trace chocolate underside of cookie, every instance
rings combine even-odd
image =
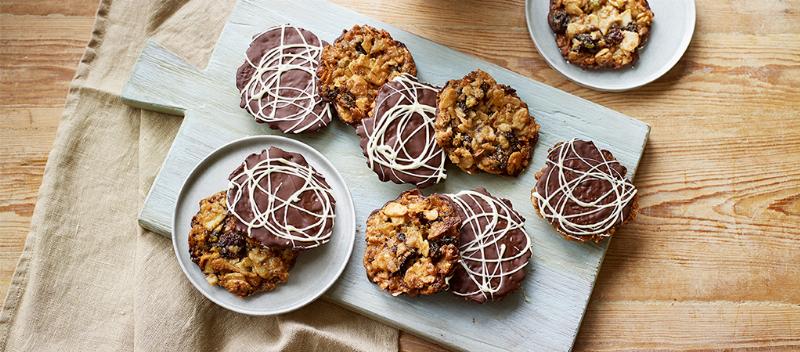
[[[529,164],[533,149],[538,139],[539,126],[529,112],[527,104],[518,97],[515,90],[505,85],[499,84],[487,73],[477,69],[460,80],[450,80],[439,94],[435,125],[437,142],[447,152],[449,160],[468,173],[475,173],[479,170],[489,173],[516,176]]]
[[[401,75],[383,85],[378,93],[376,100],[377,104],[372,117],[364,118],[356,130],[361,139],[360,145],[369,165],[382,181],[413,184],[421,188],[435,184],[446,177],[444,166],[444,153],[435,141],[433,125],[437,99],[438,89],[418,82],[411,76]]]
[[[473,191],[463,191],[452,196],[459,215],[463,221],[460,230],[460,261],[450,282],[453,293],[478,303],[500,300],[520,287],[526,276],[525,268],[532,256],[530,239],[523,229],[524,219],[513,208],[510,201],[492,196],[485,188],[479,188]]]
[[[389,80],[403,73],[416,75],[416,68],[413,58],[404,44],[393,39],[388,32],[365,25],[355,25],[352,29],[344,31],[342,35],[331,44],[324,47],[317,75],[320,83],[319,95],[333,103],[340,119],[347,124],[355,125],[370,115],[374,107],[375,98],[380,87]]]
[[[297,253],[288,249],[271,249],[263,246],[235,228],[235,220],[227,211],[225,191],[215,194],[201,201],[199,212],[193,217],[188,241],[191,259],[203,272],[209,284],[222,287],[234,294],[244,297],[258,292],[274,290],[278,284],[287,282],[290,270],[294,264]]]
[[[571,63],[589,69],[619,69],[634,64],[638,59],[640,50],[648,39],[654,15],[646,0],[551,0],[548,22],[556,37],[556,42],[564,58]]]
[[[256,117],[256,122],[267,123],[271,128],[290,133],[313,132],[327,125],[332,119],[331,107],[318,94],[316,80],[316,71],[324,42],[312,33],[304,29],[290,26],[278,26],[255,37],[246,53],[248,59],[237,69],[236,85],[240,92],[241,98],[240,106]],[[258,71],[261,77],[254,77]]]
[[[303,156],[298,153],[288,152],[276,147],[271,147],[261,153],[248,156],[240,166],[229,175],[231,184],[226,197],[237,217],[236,228],[267,247],[288,248],[300,250],[312,248],[326,243],[331,234],[334,223],[334,212],[335,200],[330,192],[330,188],[322,175],[311,168]],[[260,177],[256,187],[255,177]],[[251,188],[253,196],[252,203],[250,193]],[[245,173],[245,168],[252,171]]]
[[[538,213],[551,223],[557,231],[567,239],[585,242],[590,241],[599,242],[608,237],[612,236],[619,227],[631,219],[637,211],[636,187],[625,179],[627,169],[619,163],[609,151],[600,149],[591,141],[574,140],[560,143],[550,149],[545,167],[536,174],[536,183],[533,194],[532,201]]]
[[[440,195],[422,196],[417,189],[402,193],[396,200],[388,202],[384,207],[373,212],[367,220],[366,247],[363,262],[369,279],[383,289],[394,295],[405,294],[412,296],[433,294],[448,288],[448,280],[457,265],[458,255],[458,230],[461,220],[449,199]]]

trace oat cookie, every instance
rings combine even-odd
[[[597,243],[613,235],[618,228],[635,216],[637,209],[637,188],[625,177],[627,170],[614,157],[609,151],[599,149],[593,142],[574,139],[556,145],[550,149],[544,168],[535,175],[536,184],[532,192],[532,202],[539,215],[549,222],[565,238],[582,242],[593,241]]]
[[[447,197],[436,194],[426,197],[415,189],[403,193],[395,200],[391,201],[371,214],[367,220],[366,239],[367,244],[363,261],[368,279],[393,295],[406,294],[412,296],[433,294],[448,288],[448,280],[452,275],[458,260],[458,231],[461,221],[452,203]]]
[[[279,284],[287,282],[290,270],[294,264],[297,253],[288,249],[272,249],[263,246],[235,228],[234,224],[235,220],[227,211],[225,191],[222,191],[200,201],[200,211],[192,218],[192,225],[188,240],[191,259],[203,272],[209,284],[222,287],[234,294],[244,297],[263,291],[271,291]]]
[[[649,34],[654,15],[650,9],[647,0],[551,0],[548,22],[556,37],[556,42],[564,58],[570,63],[589,69],[619,69],[634,64],[638,58],[638,51],[644,46]]]
[[[319,92],[322,97],[333,103],[340,119],[348,124],[354,125],[370,115],[374,107],[376,95],[383,84],[402,73],[416,75],[416,67],[411,54],[403,43],[394,40],[388,32],[365,25],[356,25],[351,29],[346,31],[333,43],[324,47],[320,65],[316,73],[320,83]]]
[[[440,92],[435,123],[437,143],[448,153],[449,160],[468,173],[475,173],[479,170],[489,173],[516,176],[530,163],[533,148],[538,139],[539,126],[529,112],[527,104],[518,97],[515,90],[508,86],[499,84],[487,73],[477,69],[460,80],[450,80]]]

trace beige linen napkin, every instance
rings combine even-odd
[[[223,310],[197,293],[180,270],[168,239],[138,228],[137,214],[180,124],[181,118],[131,108],[120,101],[119,94],[147,37],[152,37],[196,65],[204,67],[234,1],[198,0],[103,0],[99,7],[95,29],[69,92],[64,114],[45,171],[29,235],[0,316],[0,349],[11,351],[128,351],[133,350],[198,351],[202,350],[257,351],[396,351],[398,331],[321,300],[299,311],[275,317],[250,317]]]

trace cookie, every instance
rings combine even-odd
[[[391,79],[404,73],[416,76],[416,67],[411,54],[403,43],[394,40],[388,32],[365,25],[356,25],[351,29],[346,31],[332,44],[324,47],[320,65],[316,73],[320,82],[319,91],[321,96],[333,103],[339,117],[343,122],[355,126],[364,118],[369,117],[375,105],[375,98],[381,86]]]
[[[539,126],[530,114],[526,103],[518,97],[515,90],[505,85],[499,84],[487,73],[479,69],[470,73],[462,79],[449,81],[439,93],[437,112],[435,124],[437,142],[446,152],[450,161],[471,174],[481,171],[493,174],[516,176],[529,164],[533,149],[538,139]]]
[[[434,137],[434,122],[438,90],[432,86],[419,82],[412,76],[404,74],[396,77],[382,86],[378,93],[373,117],[364,118],[356,130],[361,139],[360,144],[369,166],[378,175],[380,180],[385,182],[406,183],[422,188],[438,183],[446,178],[444,151],[438,145]]]
[[[609,151],[599,149],[593,142],[574,139],[556,145],[550,149],[544,168],[536,174],[536,184],[532,192],[532,201],[540,216],[549,222],[565,238],[582,242],[593,241],[597,243],[613,235],[616,230],[627,221],[635,216],[637,209],[636,200],[637,188],[625,177],[627,170],[614,157]]]
[[[525,268],[532,256],[531,241],[523,228],[525,220],[513,207],[509,200],[492,196],[486,189],[480,188],[470,191],[463,191],[450,196],[456,206],[457,211],[463,222],[460,228],[460,261],[450,282],[452,293],[478,303],[499,300],[520,287],[526,276]]]
[[[200,267],[210,285],[222,287],[234,294],[244,297],[258,292],[274,290],[278,284],[286,283],[289,277],[289,271],[295,263],[297,253],[289,249],[276,249],[265,247],[235,228],[235,218],[231,216],[227,209],[225,192],[220,192],[200,201],[200,211],[192,219],[188,242],[191,260]]]
[[[230,174],[227,192],[228,209],[236,219],[236,228],[265,246],[301,250],[309,249],[325,244],[330,240],[335,216],[335,201],[331,189],[322,175],[309,165],[301,154],[288,152],[276,147],[271,147],[263,152],[249,155],[242,164]]]
[[[452,203],[447,197],[436,194],[426,197],[415,189],[403,193],[395,200],[389,202],[371,214],[367,220],[366,237],[366,247],[363,262],[369,280],[395,296],[402,294],[412,296],[433,294],[448,288],[448,281],[457,265],[458,257],[458,231],[461,221]]]
[[[619,69],[634,64],[638,59],[640,50],[648,39],[654,16],[646,0],[551,0],[548,22],[555,35],[557,45],[563,57],[570,63],[589,69]]]
[[[240,106],[255,117],[256,121],[287,133],[314,132],[328,125],[332,119],[332,112],[329,104],[318,95],[316,72],[324,42],[311,32],[301,28],[285,25],[281,25],[270,29],[254,37],[246,53],[245,62],[239,67],[236,77],[236,85],[240,92],[241,100]]]

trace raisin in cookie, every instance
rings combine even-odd
[[[531,194],[534,207],[542,218],[546,220],[565,238],[582,242],[593,241],[597,243],[613,235],[618,228],[635,216],[637,209],[636,200],[637,188],[625,178],[626,168],[619,163],[609,151],[599,149],[593,142],[573,139],[556,145],[550,149],[544,168],[536,174],[536,184]]]
[[[449,81],[439,93],[439,97],[435,125],[437,142],[445,151],[452,162],[468,173],[475,173],[479,170],[489,173],[516,176],[529,164],[534,146],[538,138],[539,126],[529,112],[527,104],[518,97],[515,90],[505,85],[499,84],[487,73],[479,69],[470,73],[462,79]]]
[[[444,196],[436,194],[426,197],[415,189],[403,193],[395,200],[388,202],[384,207],[373,212],[367,220],[366,240],[367,244],[363,262],[369,279],[393,295],[407,294],[411,296],[433,294],[448,288],[448,281],[453,273],[458,261],[458,239],[461,220],[452,202]]]
[[[262,291],[271,291],[279,284],[287,282],[290,270],[295,261],[297,253],[289,249],[272,249],[261,245],[235,228],[235,218],[230,215],[227,209],[225,192],[222,191],[200,201],[200,210],[192,219],[192,225],[188,240],[191,260],[198,265],[205,275],[209,284],[222,287],[234,294],[244,297]]]
[[[619,69],[633,64],[638,58],[638,52],[644,45],[649,35],[654,15],[650,9],[647,0],[551,0],[550,12],[547,19],[556,37],[556,42],[561,51],[562,56],[570,63],[589,69]]]
[[[340,119],[348,124],[354,125],[370,115],[374,107],[376,95],[383,84],[402,73],[416,75],[416,67],[411,54],[403,43],[394,40],[388,32],[365,25],[363,26],[355,25],[352,29],[345,31],[333,44],[325,46],[323,50],[320,65],[317,70],[320,96],[333,103]]]

